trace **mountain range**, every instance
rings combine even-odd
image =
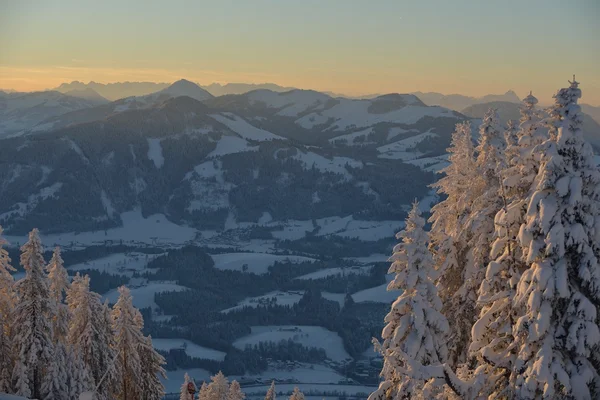
[[[507,101],[467,107],[462,113],[448,108],[429,105],[415,94],[388,94],[369,99],[348,99],[310,90],[278,91],[259,89],[240,94],[216,96],[192,82],[181,80],[152,93],[108,102],[95,89],[67,87],[69,95],[54,91],[25,94],[0,94],[2,118],[0,156],[0,222],[9,233],[21,234],[35,226],[46,232],[93,231],[120,226],[124,214],[134,211],[144,216],[161,215],[178,224],[193,227],[199,232],[261,229],[262,234],[283,229],[294,221],[305,228],[297,240],[322,226],[316,220],[347,221],[340,229],[401,223],[412,200],[427,197],[436,172],[447,164],[445,152],[456,123],[466,120],[477,122],[489,105],[499,108],[502,119],[518,117],[518,104]],[[600,136],[591,118],[585,117],[593,140]],[[514,92],[503,95],[513,99]]]

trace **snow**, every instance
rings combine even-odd
[[[299,150],[292,158],[296,159],[302,162],[306,169],[311,169],[313,166],[317,169],[324,172],[331,172],[343,175],[347,180],[352,178],[345,165],[355,168],[363,168],[363,162],[346,157],[334,157],[329,159],[313,152],[304,152]]]
[[[77,233],[75,232],[45,235],[41,235],[43,243],[48,246],[59,245],[64,247],[68,247],[72,244],[89,245],[103,243],[107,240],[129,242],[140,242],[150,244],[154,243],[159,244],[182,244],[195,238],[196,230],[192,228],[177,225],[171,222],[162,214],[155,214],[144,218],[139,210],[125,212],[121,214],[122,227],[99,231]],[[4,236],[8,241],[14,244],[18,243],[23,244],[26,240],[26,236]]]
[[[106,212],[109,218],[112,218],[115,212],[115,210],[110,199],[104,190],[102,190],[101,193],[101,201]]]
[[[410,160],[405,160],[405,162],[419,167],[425,171],[438,173],[445,168],[450,164],[448,160],[446,155],[443,156],[418,158]]]
[[[148,255],[141,253],[116,253],[108,256],[97,259],[84,262],[67,267],[69,271],[93,270],[132,277],[136,271],[138,273],[143,273],[149,261],[159,256],[160,255]]]
[[[156,138],[147,138],[148,146],[149,146],[148,153],[148,159],[152,161],[157,169],[160,169],[164,164],[164,158],[161,145],[161,140]]]
[[[206,158],[211,158],[229,154],[231,154],[248,151],[257,151],[258,147],[250,146],[248,142],[244,139],[236,136],[224,135],[217,143],[215,150],[208,154]]]
[[[273,237],[280,240],[296,240],[305,237],[307,232],[313,231],[314,227],[312,221],[309,220],[305,221],[293,220],[289,220],[283,225],[281,230],[273,231],[271,232]]]
[[[301,390],[306,393],[310,391],[321,392],[336,392],[344,393],[348,396],[355,396],[361,394],[369,394],[376,390],[377,386],[333,384],[325,384],[314,383],[310,384],[304,384],[300,385],[296,384],[277,384],[276,389],[277,393],[291,393],[297,385]],[[253,399],[259,397],[254,397],[260,394],[262,399],[270,386],[270,383],[265,383],[265,387],[258,387],[246,388],[245,392],[247,396],[252,396]],[[312,397],[306,396],[307,399],[322,399],[323,396]],[[285,398],[288,396],[279,396]]]
[[[363,130],[362,130],[348,134],[343,135],[335,137],[329,140],[330,143],[343,142],[348,145],[355,145],[359,146],[370,143],[365,139],[373,130],[373,128],[368,128]],[[364,136],[365,140],[361,142],[354,142],[355,139],[359,138],[363,138]]]
[[[317,234],[317,236],[335,235],[350,238],[357,238],[364,241],[374,241],[385,238],[393,237],[404,225],[404,221],[368,221],[354,220],[352,215],[344,217],[329,217],[316,220],[320,229]]]
[[[247,264],[247,272],[258,274],[264,274],[268,273],[268,268],[278,262],[289,262],[293,263],[312,262],[316,261],[315,259],[306,257],[298,256],[277,255],[264,253],[225,253],[223,254],[215,254],[211,256],[215,263],[215,267],[222,270],[229,270],[242,271],[243,264]]]
[[[187,288],[171,282],[150,282],[143,287],[135,288],[129,288],[133,299],[133,305],[138,309],[150,307],[154,310],[160,309],[154,301],[154,297],[156,293],[187,290]],[[106,299],[112,304],[115,304],[119,296],[118,289],[113,289],[102,296]]]
[[[261,296],[247,298],[240,302],[236,306],[220,311],[223,313],[227,313],[231,311],[240,310],[245,307],[251,307],[255,308],[262,305],[272,304],[273,299],[275,304],[281,306],[292,306],[298,303],[303,296],[305,292],[304,290],[299,290],[297,291],[274,291]],[[337,302],[340,306],[343,306],[345,295],[337,293],[322,292],[322,295],[325,299]]]
[[[437,117],[445,116],[449,117],[453,116],[452,112],[441,107],[426,107],[415,105],[408,105],[399,109],[387,113],[379,114],[370,114],[368,110],[373,101],[371,100],[364,100],[338,99],[339,103],[329,109],[314,113],[310,113],[296,120],[296,123],[305,128],[309,129],[315,126],[317,119],[321,121],[325,118],[332,118],[334,121],[330,128],[336,131],[344,131],[349,129],[364,128],[372,126],[378,123],[387,122],[407,124],[415,124],[422,118],[426,116]],[[313,118],[318,115],[320,118]]]
[[[232,311],[239,310],[245,307],[251,307],[255,308],[261,305],[269,304],[274,297],[275,301],[275,304],[282,306],[291,306],[299,302],[304,294],[304,291],[274,291],[261,296],[247,298],[234,307],[223,310],[220,312],[226,313]]]
[[[179,393],[184,378],[185,372],[193,379],[194,379],[197,385],[203,381],[209,381],[212,374],[208,371],[203,369],[197,368],[191,368],[189,369],[179,369],[172,371],[166,371],[167,379],[160,377],[165,387],[165,393]]]
[[[243,119],[231,113],[222,113],[220,114],[214,114],[210,115],[212,118],[225,125],[234,132],[238,134],[243,138],[249,140],[258,141],[281,140],[285,140],[284,138],[267,131],[255,127]]]
[[[253,345],[262,342],[277,342],[290,339],[307,347],[312,347],[323,348],[326,352],[328,358],[334,361],[342,361],[351,358],[344,348],[342,340],[337,334],[319,326],[255,326],[251,327],[251,334],[235,341],[233,344],[236,348],[243,349],[248,345]]]
[[[397,299],[402,292],[398,290],[387,291],[388,284],[386,283],[381,285],[354,293],[352,297],[356,303],[365,302],[391,303]]]
[[[246,94],[251,101],[265,103],[270,108],[281,108],[277,113],[277,115],[292,117],[312,108],[318,109],[322,109],[325,102],[332,98],[322,93],[306,90],[293,90],[289,92],[279,93],[273,92],[269,90],[256,90]]]
[[[368,256],[362,257],[354,257],[346,258],[346,260],[353,261],[357,263],[362,263],[364,264],[376,262],[386,262],[388,261],[390,256],[385,254],[377,253]]]
[[[367,275],[371,270],[373,266],[355,266],[344,268],[340,267],[323,269],[315,272],[300,276],[294,279],[306,280],[309,279],[320,279],[325,278],[330,276],[341,275]]]
[[[28,400],[24,397],[13,395],[8,394],[0,393],[0,400]]]
[[[284,380],[292,378],[301,383],[305,382],[321,384],[335,384],[344,379],[344,377],[331,368],[324,365],[304,363],[298,363],[293,367],[289,368],[283,365],[279,367],[275,365],[271,366],[265,371],[257,374],[238,376],[230,376],[230,380],[237,379],[248,379],[259,380],[266,382],[277,380]],[[279,384],[275,387],[279,390]]]
[[[427,138],[437,136],[437,135],[428,131],[390,144],[379,147],[377,149],[380,154],[378,158],[397,159],[405,161],[417,158],[424,154],[414,149],[417,144]]]
[[[158,350],[167,352],[172,349],[183,349],[187,355],[194,358],[207,359],[219,361],[224,361],[226,353],[198,345],[186,339],[176,338],[163,339],[161,338],[152,338],[153,347]]]

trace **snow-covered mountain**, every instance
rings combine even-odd
[[[157,92],[142,96],[125,98],[91,108],[83,109],[73,112],[55,116],[46,120],[31,128],[31,132],[45,132],[83,123],[101,120],[125,111],[145,109],[158,105],[169,99],[182,96],[190,97],[200,101],[212,98],[212,95],[194,83],[186,80],[181,80],[174,83],[168,87]]]
[[[49,118],[66,113],[71,111],[89,108],[98,105],[95,101],[87,99],[66,95],[56,91],[46,91],[42,92],[22,93],[3,93],[0,97],[0,139],[4,137],[21,133]]]
[[[28,135],[5,140],[0,151],[0,161],[5,167],[0,174],[0,223],[10,231],[23,231],[35,226],[55,232],[96,230],[121,225],[123,213],[140,210],[143,215],[163,214],[173,222],[203,229],[225,229],[266,220],[275,231],[282,221],[349,217],[357,227],[361,220],[402,220],[408,204],[416,197],[427,196],[435,171],[445,165],[443,154],[456,123],[464,119],[462,115],[440,107],[426,107],[416,96],[392,94],[369,100],[334,99],[322,93],[298,90],[282,93],[259,90],[240,95],[231,95],[199,101],[186,96],[170,97],[168,92],[130,98],[63,115],[36,128],[53,125],[48,130],[33,129]]]

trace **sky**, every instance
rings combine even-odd
[[[596,0],[484,0],[247,0],[154,1],[150,0],[44,0],[0,0],[0,88],[24,91],[44,90],[72,80],[101,82],[136,81],[170,82],[184,78],[206,85],[215,82],[277,83],[281,85],[354,95],[397,92],[430,91],[478,96],[512,90],[523,96],[531,89],[544,103],[575,74],[583,92],[583,102],[600,106],[600,1]]]

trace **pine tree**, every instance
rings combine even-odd
[[[245,395],[241,390],[240,384],[235,380],[233,380],[229,386],[229,390],[227,396],[227,400],[243,400],[245,399]]]
[[[550,139],[543,144],[544,151],[541,167],[534,183],[534,190],[529,197],[526,223],[521,228],[519,239],[525,250],[526,261],[530,266],[520,277],[514,304],[520,309],[520,315],[513,329],[514,345],[517,350],[515,370],[518,374],[515,383],[516,397],[524,399],[550,398],[591,399],[600,396],[599,366],[597,353],[600,342],[600,329],[598,325],[598,306],[600,302],[600,268],[598,263],[600,214],[598,203],[600,199],[600,173],[594,162],[592,149],[582,138],[580,106],[576,103],[582,94],[574,78],[569,88],[560,90],[557,94],[552,112],[558,119],[555,141]]]
[[[88,275],[81,277],[78,273],[74,278],[67,295],[67,301],[72,317],[68,338],[69,342],[73,348],[82,358],[91,372],[94,385],[98,385],[108,370],[108,374],[98,390],[99,400],[111,398],[110,387],[115,385],[116,373],[113,364],[114,355],[114,340],[108,306],[102,304],[100,295],[89,290],[90,279]]]
[[[14,282],[11,272],[16,270],[10,264],[11,261],[4,247],[7,243],[2,236],[3,229],[0,225],[0,392],[7,392],[11,391],[11,378],[13,363],[13,350],[11,344],[13,325],[11,321],[15,303]]]
[[[189,393],[188,388],[189,383],[191,383],[194,385],[194,389],[196,389],[196,387],[193,381],[186,372],[184,375],[184,381],[180,388],[180,400],[193,400],[193,395]]]
[[[14,312],[14,325],[20,330],[14,336],[14,347],[16,358],[12,376],[14,390],[17,395],[42,399],[47,393],[42,392],[42,385],[48,376],[48,368],[55,362],[51,326],[47,316],[52,314],[48,280],[43,270],[45,263],[42,256],[43,250],[38,230],[34,229],[30,232],[28,242],[21,247],[21,264],[25,270],[26,276],[15,284],[15,289],[18,299]]]
[[[398,374],[396,368],[401,367],[414,360],[423,365],[433,365],[446,362],[447,356],[446,338],[449,328],[447,320],[440,312],[442,305],[434,282],[436,271],[434,270],[432,257],[427,247],[428,237],[424,229],[425,221],[420,215],[419,205],[415,201],[407,219],[405,229],[396,236],[403,241],[395,246],[389,273],[395,273],[395,278],[388,286],[388,290],[402,290],[401,294],[392,305],[391,310],[385,318],[386,325],[382,333],[383,343],[380,348],[384,358],[384,363],[381,374],[384,379],[378,390],[371,394],[370,399],[411,398],[422,392],[425,383]]]
[[[227,396],[229,389],[229,383],[227,379],[220,370],[217,374],[211,377],[211,383],[209,384],[207,390],[209,400],[227,400]]]
[[[120,294],[118,301],[114,306],[112,314],[113,328],[115,336],[115,343],[114,348],[117,354],[116,368],[117,374],[116,384],[117,392],[117,398],[120,400],[134,400],[142,397],[140,391],[142,376],[142,370],[140,352],[140,348],[144,340],[142,333],[143,323],[143,319],[139,311],[133,306],[132,297],[128,288],[122,286],[118,289]]]
[[[266,400],[276,400],[276,392],[275,383],[276,382],[272,381],[271,385],[266,394],[265,399]]]
[[[51,298],[54,302],[54,306],[56,313],[52,318],[53,336],[54,343],[66,343],[68,334],[70,316],[68,308],[63,302],[65,294],[69,288],[69,280],[67,272],[63,265],[64,265],[61,255],[60,248],[56,246],[52,257],[47,267],[46,267],[50,284],[49,288]]]
[[[150,336],[144,338],[144,342],[140,349],[140,355],[142,367],[142,399],[147,400],[159,400],[163,399],[165,392],[164,386],[158,376],[160,376],[166,379],[166,373],[162,366],[165,364],[165,360],[163,356],[158,353],[154,348],[152,344],[152,340]]]
[[[289,396],[289,400],[304,400],[304,394],[300,391],[298,387],[295,387],[290,397]]]

